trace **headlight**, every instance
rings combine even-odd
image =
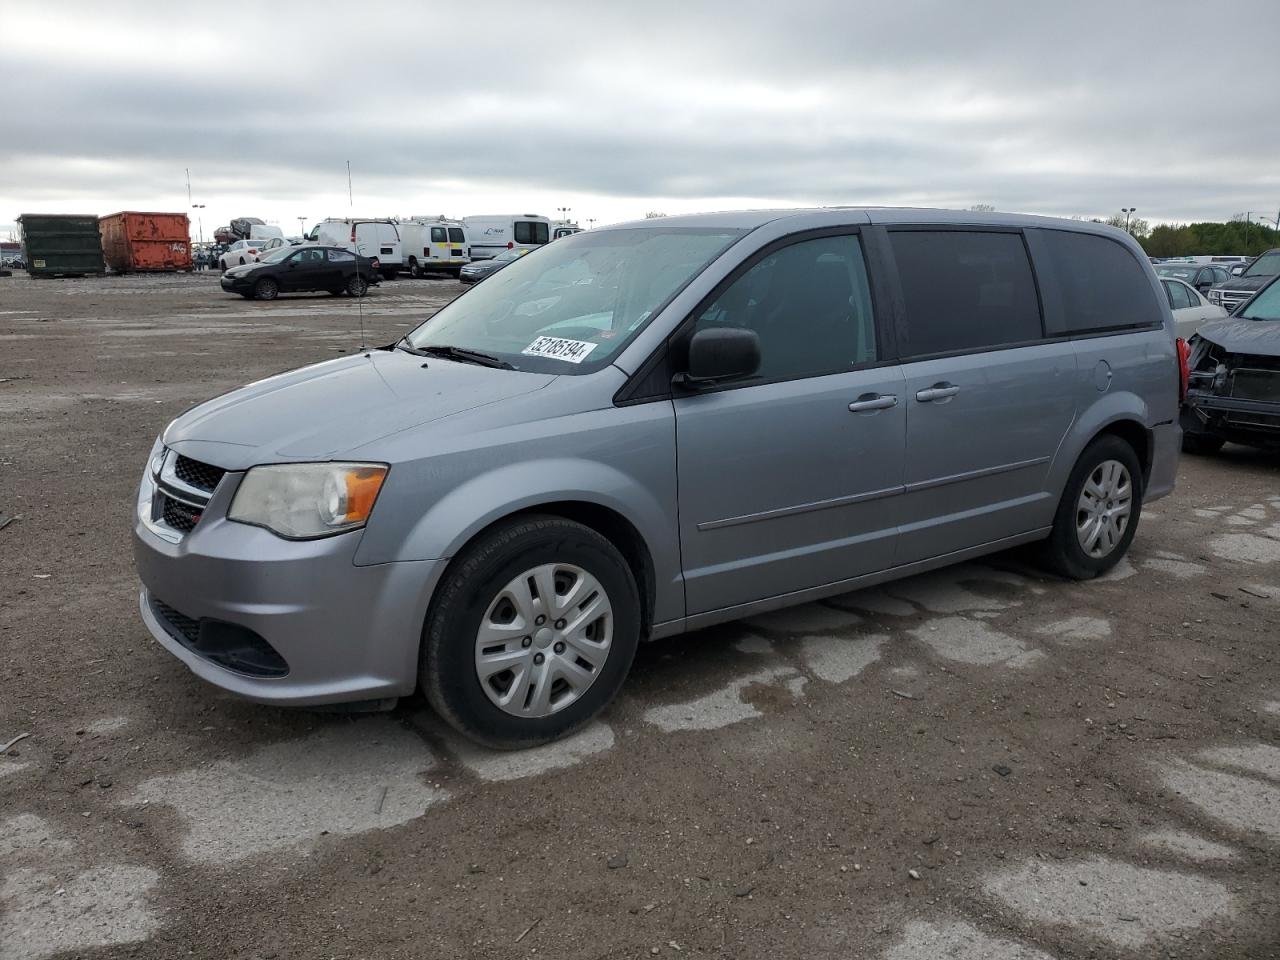
[[[385,465],[357,463],[317,463],[260,466],[250,469],[239,485],[228,514],[230,520],[261,526],[289,539],[311,539],[359,528],[367,522],[388,470]]]
[[[148,472],[151,477],[159,477],[167,454],[167,451],[162,442],[161,437],[157,437],[150,454],[148,464]]]

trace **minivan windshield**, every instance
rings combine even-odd
[[[497,357],[518,370],[572,374],[598,369],[624,348],[655,313],[670,298],[742,235],[741,229],[656,227],[601,229],[575,234],[525,255],[454,300],[404,339],[409,348],[452,347]]]
[[[1244,271],[1243,276],[1247,277],[1274,276],[1280,273],[1280,250],[1272,250],[1260,256]]]

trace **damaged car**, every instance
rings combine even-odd
[[[1227,441],[1258,447],[1280,447],[1280,284],[1275,277],[1229,318],[1202,326],[1190,344],[1188,384],[1181,416],[1184,452],[1201,455],[1217,452]]]

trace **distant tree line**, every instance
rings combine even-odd
[[[1198,255],[1244,255],[1255,256],[1268,249],[1280,246],[1280,232],[1257,222],[1248,222],[1242,217],[1225,222],[1204,222],[1185,224],[1162,225],[1153,228],[1144,236],[1139,234],[1139,241],[1148,255],[1154,257],[1172,257]]]

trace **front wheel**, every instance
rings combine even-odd
[[[1094,440],[1081,455],[1067,482],[1055,519],[1051,535],[1044,545],[1044,560],[1051,569],[1069,579],[1084,580],[1095,578],[1115,566],[1127,551],[1135,534],[1141,511],[1143,491],[1143,477],[1140,464],[1132,446],[1115,435],[1105,435]]]
[[[279,293],[279,287],[277,281],[271,278],[263,278],[256,283],[254,287],[254,298],[268,301],[276,299]]]
[[[348,295],[355,297],[362,297],[367,293],[368,287],[368,283],[360,275],[355,275],[348,280],[345,286],[345,290]]]
[[[525,748],[561,738],[587,723],[614,698],[629,671],[641,633],[641,605],[635,580],[623,557],[609,541],[588,527],[555,516],[529,516],[497,526],[456,558],[439,589],[424,626],[421,659],[421,683],[429,703],[450,725],[474,741],[499,749]]]

